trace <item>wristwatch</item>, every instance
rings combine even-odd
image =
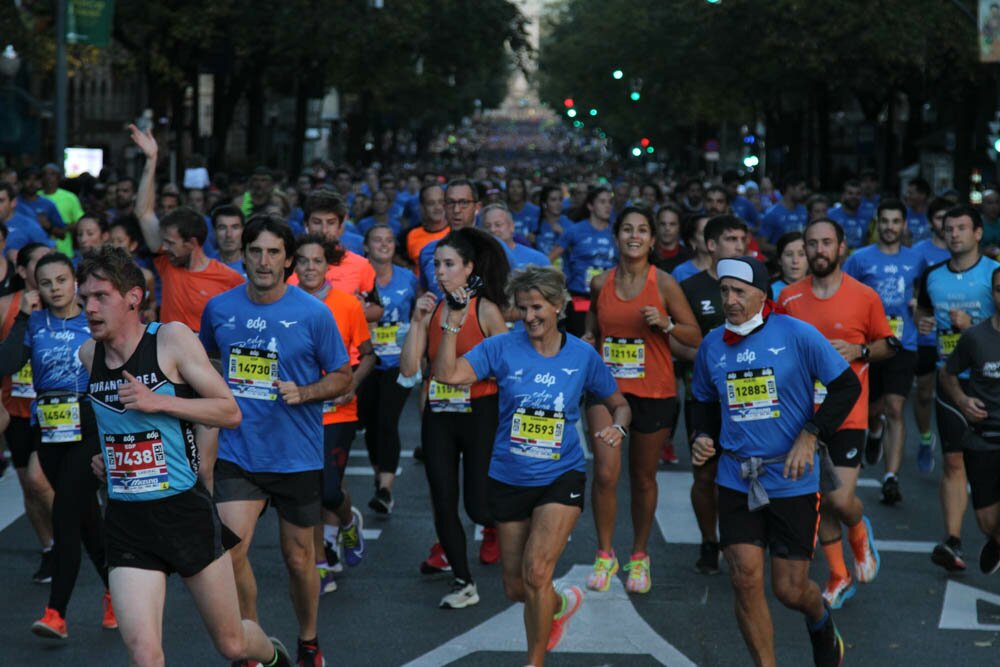
[[[616,424],[612,424],[612,428],[614,428],[619,431],[623,438],[627,437],[628,433],[628,429],[624,426],[620,424],[614,423]]]
[[[675,323],[672,318],[668,316],[668,326],[665,327],[661,327],[661,329],[665,335],[670,333],[675,327]]]
[[[866,344],[861,344],[860,347],[861,348],[860,359],[864,361],[868,361],[870,354],[870,349]]]
[[[804,423],[802,427],[802,431],[813,435],[818,437],[821,429],[811,420]]]

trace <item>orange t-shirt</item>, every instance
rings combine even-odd
[[[335,289],[353,295],[357,295],[363,292],[369,293],[374,289],[375,281],[375,270],[365,258],[350,251],[346,251],[340,263],[329,266],[324,279]],[[295,285],[299,284],[298,276],[293,273],[288,280],[288,284]]]
[[[358,364],[360,359],[359,346],[370,339],[370,333],[361,303],[355,295],[336,289],[331,289],[323,301],[332,313],[342,339],[349,354],[349,362],[352,367]],[[357,396],[348,403],[335,406],[330,402],[324,402],[323,425],[330,424],[357,421]]]
[[[161,254],[154,257],[154,265],[160,276],[162,287],[162,300],[159,317],[161,323],[182,322],[195,332],[200,330],[201,317],[206,304],[212,298],[244,283],[244,278],[237,272],[214,259],[209,259],[209,265],[202,271],[194,271],[174,266],[166,255]]]
[[[12,417],[31,418],[31,398],[13,397],[11,393],[13,385],[11,376],[4,376],[0,382],[0,390],[2,390],[2,403]],[[22,290],[13,294],[4,319],[0,325],[0,341],[8,336],[21,305]],[[33,386],[29,391],[33,395]],[[29,361],[28,368],[30,369]]]
[[[649,326],[640,310],[647,305],[655,306],[663,315],[667,315],[657,284],[657,269],[651,265],[643,288],[635,298],[626,301],[619,297],[615,288],[616,268],[611,269],[597,298],[597,318],[599,329],[600,355],[611,370],[622,392],[645,398],[669,398],[677,395],[671,354],[667,335]]]
[[[812,291],[812,277],[808,276],[786,287],[779,296],[779,302],[790,315],[814,325],[828,340],[840,339],[852,344],[866,344],[892,336],[881,300],[874,290],[844,273],[841,285],[833,296],[827,299],[819,299]],[[868,374],[869,362],[857,359],[850,364],[860,381],[862,389],[861,394],[848,416],[838,430],[858,429],[862,430],[868,428],[868,401],[869,391]],[[824,395],[825,390],[817,386],[817,394]]]
[[[412,228],[407,232],[406,241],[406,248],[407,254],[413,264],[415,273],[419,278],[419,258],[421,250],[430,242],[444,238],[450,231],[450,227],[447,225],[440,230],[436,231],[428,231],[422,226]]]

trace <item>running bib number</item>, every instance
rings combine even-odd
[[[56,397],[37,400],[36,413],[41,433],[41,443],[58,443],[77,442],[82,439],[79,400],[76,396],[69,397]]]
[[[235,397],[239,397],[258,400],[276,400],[278,396],[277,386],[279,361],[278,353],[270,351],[237,347],[232,347],[230,351],[228,381],[230,387]]]
[[[614,378],[624,378],[637,379],[645,377],[644,367],[645,357],[644,339],[632,339],[605,337],[602,347],[604,362],[609,368]]]
[[[333,414],[337,412],[337,406],[333,400],[324,400],[322,407],[322,411],[324,415],[329,414]]]
[[[376,355],[383,356],[397,355],[401,354],[401,348],[398,343],[398,335],[400,331],[400,324],[397,322],[393,322],[376,326],[373,333],[373,343]]]
[[[170,487],[164,448],[159,430],[154,429],[146,432],[119,434],[106,434],[104,442],[106,451],[107,469],[109,489],[111,493],[130,495],[166,490]]]
[[[29,360],[16,374],[10,377],[12,381],[11,388],[11,396],[17,398],[23,398],[32,399],[36,398],[36,393],[33,386],[33,374],[31,365]]]
[[[902,339],[904,328],[903,318],[899,317],[887,317],[888,323],[894,337],[900,340]]]
[[[733,420],[739,422],[776,418],[780,416],[778,408],[778,390],[772,367],[726,373],[726,390],[730,415]]]
[[[827,389],[825,385],[818,380],[814,382],[814,405],[820,405],[824,402],[827,395]]]
[[[938,335],[938,351],[940,357],[944,358],[953,353],[961,334],[959,333],[944,333]]]
[[[512,418],[510,436],[512,453],[533,458],[559,460],[565,425],[564,413],[541,409],[518,408]]]
[[[431,411],[438,413],[446,412],[471,413],[471,386],[454,386],[441,383],[434,380],[430,380],[428,396],[430,403]]]

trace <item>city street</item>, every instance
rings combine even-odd
[[[321,598],[319,638],[329,666],[521,665],[524,658],[521,607],[504,600],[497,566],[481,566],[470,548],[481,604],[461,611],[439,610],[436,603],[447,590],[449,578],[421,576],[417,568],[435,538],[422,465],[411,457],[419,432],[413,400],[404,413],[404,456],[397,485],[396,509],[390,520],[379,519],[365,507],[373,488],[361,437],[355,440],[348,476],[354,504],[364,508],[369,547],[363,564],[340,575],[338,590]],[[929,551],[940,536],[936,477],[918,478],[913,452],[908,452],[901,478],[904,503],[892,509],[878,504],[880,468],[865,470],[860,491],[881,546],[882,570],[876,582],[863,588],[835,616],[847,646],[845,665],[993,664],[1000,649],[1000,579],[983,577],[976,568],[981,539],[969,512],[964,531],[969,572],[950,577],[929,561]],[[588,593],[581,611],[571,622],[568,636],[546,664],[556,666],[737,665],[749,662],[732,610],[732,596],[726,574],[709,578],[693,572],[699,539],[687,496],[691,476],[686,448],[680,447],[681,465],[660,472],[660,504],[651,552],[654,589],[646,596],[626,596],[621,573],[609,593]],[[4,664],[126,665],[126,652],[116,632],[100,630],[100,584],[90,564],[85,562],[68,611],[69,641],[61,643],[34,637],[28,628],[45,606],[47,587],[30,583],[38,557],[26,519],[20,515],[0,533],[0,556],[5,564],[5,603],[0,618]],[[278,547],[276,514],[268,512],[261,522],[251,554],[259,589],[259,613],[264,628],[293,647],[296,631]],[[170,578],[164,622],[164,642],[168,666],[221,664],[179,578]],[[771,600],[779,664],[798,665],[811,662],[810,647],[802,619]],[[583,586],[596,546],[589,505],[557,569],[557,576]],[[615,542],[619,555],[625,557],[630,547],[627,482],[619,485],[620,519]],[[0,483],[3,509],[19,504],[15,475],[10,471]],[[821,557],[812,570],[817,582],[826,576]]]

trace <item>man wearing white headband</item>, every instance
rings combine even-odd
[[[720,447],[722,454],[718,469],[720,541],[731,573],[739,625],[755,665],[775,665],[773,626],[764,590],[765,550],[770,550],[773,593],[785,606],[805,614],[816,666],[840,665],[844,645],[816,584],[807,576],[815,542],[819,505],[820,478],[817,453],[818,441],[832,436],[860,394],[860,384],[848,365],[813,326],[779,313],[768,299],[769,285],[766,267],[753,257],[721,259],[717,267],[726,323],[707,334],[696,356],[692,392],[695,400],[692,411],[693,463],[701,466]],[[813,390],[816,379],[828,387],[827,401],[813,414]]]

